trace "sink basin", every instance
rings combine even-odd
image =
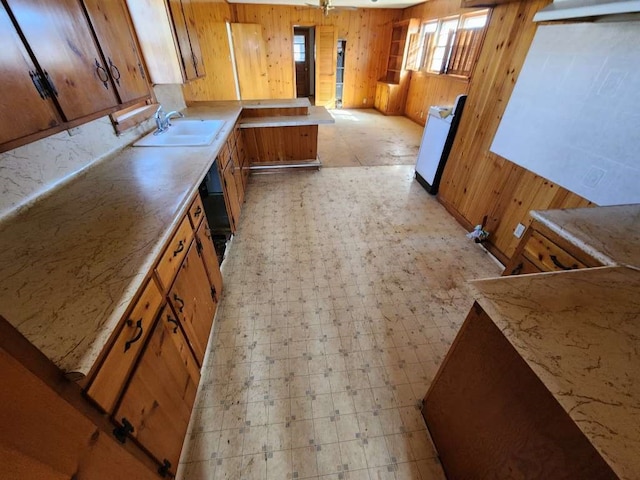
[[[224,124],[224,120],[174,120],[169,128],[164,132],[158,134],[150,133],[133,144],[135,147],[148,146],[203,146],[210,145]]]

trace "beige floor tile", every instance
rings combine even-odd
[[[438,480],[445,478],[418,408],[421,400],[473,302],[467,279],[499,275],[500,269],[480,248],[466,240],[463,229],[413,180],[412,166],[329,168],[316,172],[252,176],[240,224],[222,267],[225,285],[177,477],[181,480],[227,478],[335,478],[339,480],[395,479]],[[372,155],[371,164],[380,161],[365,141],[354,141],[347,156]],[[402,160],[407,152],[398,147],[387,155],[390,163]]]

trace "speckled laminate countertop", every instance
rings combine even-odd
[[[131,147],[98,162],[65,185],[52,191],[15,216],[0,224],[0,313],[30,341],[66,373],[87,375],[139,288],[146,274],[153,266],[169,236],[188,207],[188,202],[211,165],[243,108],[239,102],[225,102],[217,106],[191,108],[185,111],[188,118],[221,118],[227,122],[209,147]]]
[[[635,268],[640,268],[640,204],[629,205],[587,208],[559,210],[532,211],[531,216],[571,243],[600,261],[606,265],[623,265]]]
[[[637,478],[640,467],[640,356],[640,271],[621,266],[495,278],[471,282],[477,291],[476,299],[522,357],[541,380],[620,478],[627,479]]]

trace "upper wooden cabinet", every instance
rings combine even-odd
[[[3,90],[0,96],[0,107],[12,115],[6,115],[0,123],[0,151],[6,151],[42,137],[112,112],[124,105],[150,97],[150,91],[123,0],[100,1],[86,0],[83,5],[79,0],[8,0],[0,5],[0,39],[2,43],[1,61]]]
[[[42,79],[27,52],[4,7],[0,7],[0,65],[0,70],[2,74],[2,88],[0,92],[0,110],[5,113],[0,120],[0,144],[57,126],[61,121],[48,92],[42,85]]]
[[[123,0],[83,0],[88,15],[103,52],[107,68],[121,102],[124,103],[149,96],[149,88],[139,52],[128,21],[128,12]]]
[[[203,62],[195,26],[195,19],[190,0],[126,0],[152,82],[158,84],[168,84],[183,83],[205,75]]]
[[[71,121],[116,106],[118,101],[110,81],[109,75],[81,6],[77,0],[7,0],[7,4],[38,63],[42,70],[44,81],[60,107],[65,121]]]

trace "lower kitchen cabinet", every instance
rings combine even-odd
[[[83,402],[79,388],[65,388],[65,394],[61,394],[59,385],[51,385],[45,373],[57,370],[42,354],[29,352],[36,347],[23,345],[26,341],[0,317],[0,370],[2,374],[2,387],[0,391],[0,423],[2,430],[0,437],[0,455],[2,470],[0,477],[5,480],[44,479],[105,480],[116,478],[144,480],[158,479],[157,475],[148,463],[132,453],[133,445],[121,445],[112,437],[106,420],[96,412],[91,416],[77,407],[77,403]],[[45,368],[34,367],[34,358],[38,358],[39,365],[44,364]]]
[[[222,276],[219,265],[208,222],[205,218],[201,223],[196,233],[196,237],[197,247],[204,264],[209,279],[210,285],[214,288],[213,294],[216,302],[218,301],[222,292],[223,283]]]
[[[199,381],[199,369],[192,356],[181,328],[169,308],[165,306],[158,320],[116,412],[115,417],[123,426],[128,424],[134,428],[129,434],[135,439],[171,472],[175,472],[189,421]]]
[[[241,207],[239,194],[236,185],[235,168],[233,163],[231,160],[220,173],[220,177],[222,181],[224,197],[229,219],[231,230],[235,233],[239,219]]]
[[[216,295],[211,285],[196,243],[195,241],[191,246],[180,268],[169,294],[169,302],[175,311],[184,330],[198,362],[202,364],[217,304]]]

